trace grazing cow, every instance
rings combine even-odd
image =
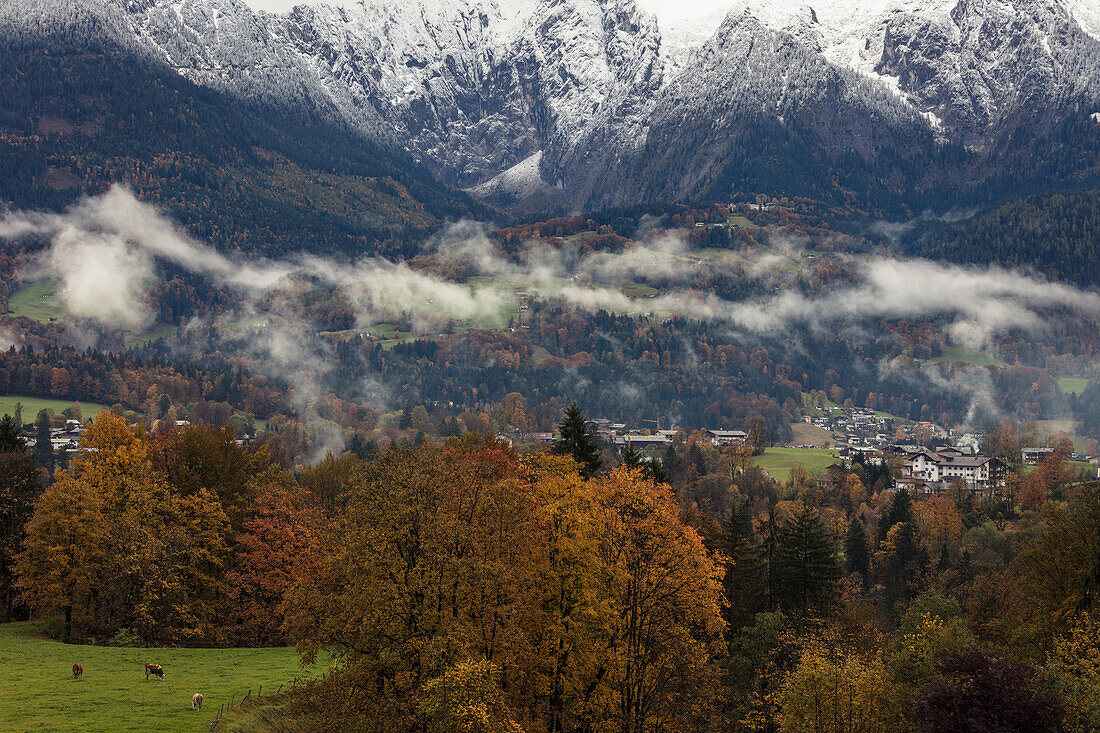
[[[83,666],[79,663],[74,663],[72,669],[73,679],[82,679],[83,671],[84,671]]]
[[[193,710],[201,710],[203,699],[203,695],[200,693],[193,694],[192,703]]]
[[[146,680],[148,681],[150,675],[154,675],[163,681],[165,677],[165,673],[162,667],[156,664],[146,664],[145,666]]]

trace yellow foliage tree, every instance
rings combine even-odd
[[[220,577],[225,560],[228,523],[217,499],[205,488],[185,497],[172,492],[163,474],[154,469],[142,431],[128,426],[121,417],[103,412],[89,428],[71,472],[62,472],[40,499],[27,526],[24,548],[16,563],[17,585],[25,602],[38,613],[64,612],[67,631],[80,638],[128,627],[146,641],[178,643],[213,638],[218,603],[224,593]]]

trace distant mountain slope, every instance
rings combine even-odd
[[[1037,195],[1005,205],[964,225],[960,233],[946,237],[944,241],[928,242],[915,248],[916,254],[959,262],[980,264],[993,263],[1005,266],[1030,268],[1054,278],[1076,283],[1086,288],[1095,288],[1100,280],[1100,189],[1069,193],[1060,192]]]
[[[437,184],[428,171],[317,114],[244,105],[218,91],[200,87],[149,59],[119,50],[53,41],[47,46],[14,44],[0,43],[0,200],[21,208],[60,208],[85,193],[98,193],[114,182],[128,182],[142,198],[163,205],[194,234],[225,248],[275,254],[304,250],[351,253],[398,250],[437,226],[443,219],[488,214],[466,195]]]

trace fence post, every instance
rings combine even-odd
[[[262,697],[262,685],[260,685],[257,693],[257,697]]]
[[[280,684],[277,690],[277,691],[276,695],[280,694],[281,690],[282,684]]]

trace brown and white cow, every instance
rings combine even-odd
[[[84,670],[82,664],[78,663],[74,663],[72,669],[73,679],[82,679],[83,672]]]
[[[156,676],[163,681],[165,677],[165,673],[162,667],[156,664],[146,664],[145,667],[146,680],[148,681],[150,675]]]
[[[192,703],[193,710],[201,710],[203,699],[203,695],[200,693],[193,694]]]

